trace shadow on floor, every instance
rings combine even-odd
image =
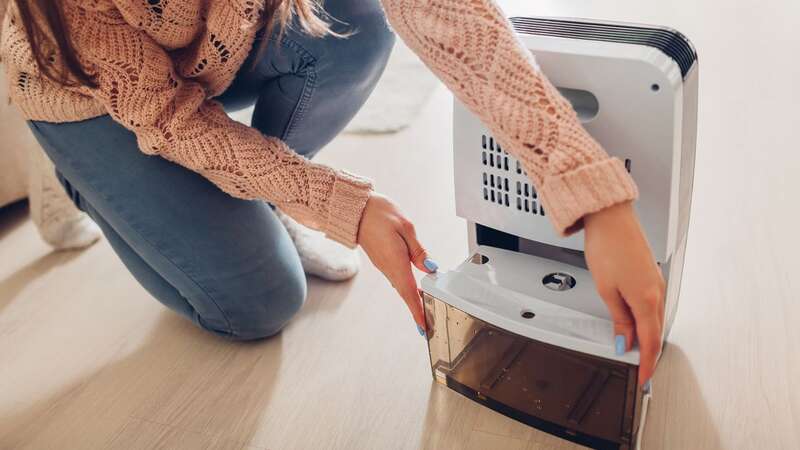
[[[0,312],[12,302],[23,289],[38,278],[43,276],[53,269],[69,262],[82,253],[81,249],[73,251],[64,251],[48,253],[40,257],[23,267],[4,279],[0,280]]]
[[[33,261],[0,281],[0,312],[9,305],[13,300],[26,286],[55,268],[69,262],[81,253],[81,250],[48,253]],[[0,208],[0,239],[4,239],[24,224],[28,219],[29,214],[27,201],[20,201]]]
[[[204,448],[242,448],[247,446],[258,428],[262,414],[270,400],[276,375],[281,365],[282,335],[254,343],[236,343],[227,341],[200,330],[171,312],[165,311],[147,338],[131,352],[93,372],[81,377],[33,404],[0,415],[0,448],[188,448],[198,444]]]
[[[64,381],[59,389],[28,405],[14,407],[6,404],[6,411],[0,411],[0,448],[211,448],[258,448],[256,433],[263,424],[281,364],[284,344],[282,334],[260,342],[236,343],[213,336],[166,309],[158,318],[157,324],[141,323],[142,327],[153,328],[142,338],[120,335],[119,342],[108,343],[104,348],[118,348],[119,357],[107,354],[100,359],[107,362],[97,369]],[[302,326],[304,320],[317,320],[336,311],[349,295],[353,282],[331,283],[311,278],[308,303],[289,326]],[[0,283],[0,306],[9,303],[18,291],[37,277],[75,257],[74,252],[47,254]],[[60,376],[57,371],[50,375],[58,381]],[[156,301],[148,296],[141,301]],[[64,364],[70,364],[66,355]]]
[[[651,402],[642,447],[648,449],[692,448],[713,450],[722,448],[722,443],[716,427],[713,422],[710,407],[702,396],[702,390],[698,379],[686,354],[682,348],[673,344],[667,344],[662,355],[653,387],[653,398]]]
[[[4,238],[23,224],[28,218],[28,201],[22,200],[0,208],[0,239]]]

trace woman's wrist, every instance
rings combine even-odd
[[[583,219],[585,229],[586,228],[595,227],[598,225],[602,225],[618,223],[621,220],[627,219],[635,216],[635,214],[632,201],[625,201],[602,209],[593,213],[587,214]]]
[[[327,222],[324,231],[327,236],[351,248],[357,245],[359,229],[366,209],[366,205],[373,191],[371,183],[367,180],[342,172],[337,173],[331,193],[327,200],[328,204]]]
[[[361,245],[362,239],[362,233],[365,228],[365,219],[368,213],[371,204],[378,194],[377,195],[373,189],[369,193],[363,209],[359,220],[358,227],[356,235],[356,245]]]

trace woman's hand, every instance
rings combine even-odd
[[[622,350],[626,351],[631,348],[634,338],[638,339],[640,354],[639,383],[644,384],[652,376],[661,347],[664,318],[664,306],[665,284],[640,224],[630,203],[623,203],[584,217],[585,231],[585,256],[599,293],[608,307],[613,320],[618,353]],[[624,349],[622,340],[619,336],[624,336]]]
[[[416,238],[414,226],[389,199],[381,195],[373,193],[367,203],[363,213],[357,239],[375,267],[383,273],[406,303],[419,329],[426,330],[422,303],[414,276],[411,268],[412,264],[428,274],[436,270],[436,266],[429,259],[426,266],[427,253]]]

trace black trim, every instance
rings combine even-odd
[[[697,54],[689,40],[681,33],[673,29],[610,23],[586,22],[574,20],[542,18],[514,17],[510,19],[516,31],[523,34],[528,34],[576,39],[624,43],[649,46],[660,50],[677,63],[684,79],[697,60]]]
[[[517,252],[519,251],[519,237],[499,230],[476,223],[476,239],[478,245],[485,245],[506,250]]]
[[[472,400],[513,419],[558,437],[598,450],[619,450],[621,445],[615,442],[578,432],[570,433],[568,429],[548,421],[528,414],[496,401],[488,397],[478,395],[476,391],[460,383],[449,376],[446,377],[448,387]]]

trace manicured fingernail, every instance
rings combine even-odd
[[[429,258],[426,258],[423,262],[424,267],[430,271],[431,272],[435,272],[438,270],[438,266],[434,261]]]
[[[616,355],[620,356],[625,354],[625,337],[622,335],[616,335],[615,340],[615,347]]]
[[[651,384],[651,380],[648,380],[642,387],[642,389],[643,393],[648,394],[650,393],[652,385]]]
[[[417,329],[420,335],[424,337],[426,336],[425,330],[419,325],[417,323]]]

